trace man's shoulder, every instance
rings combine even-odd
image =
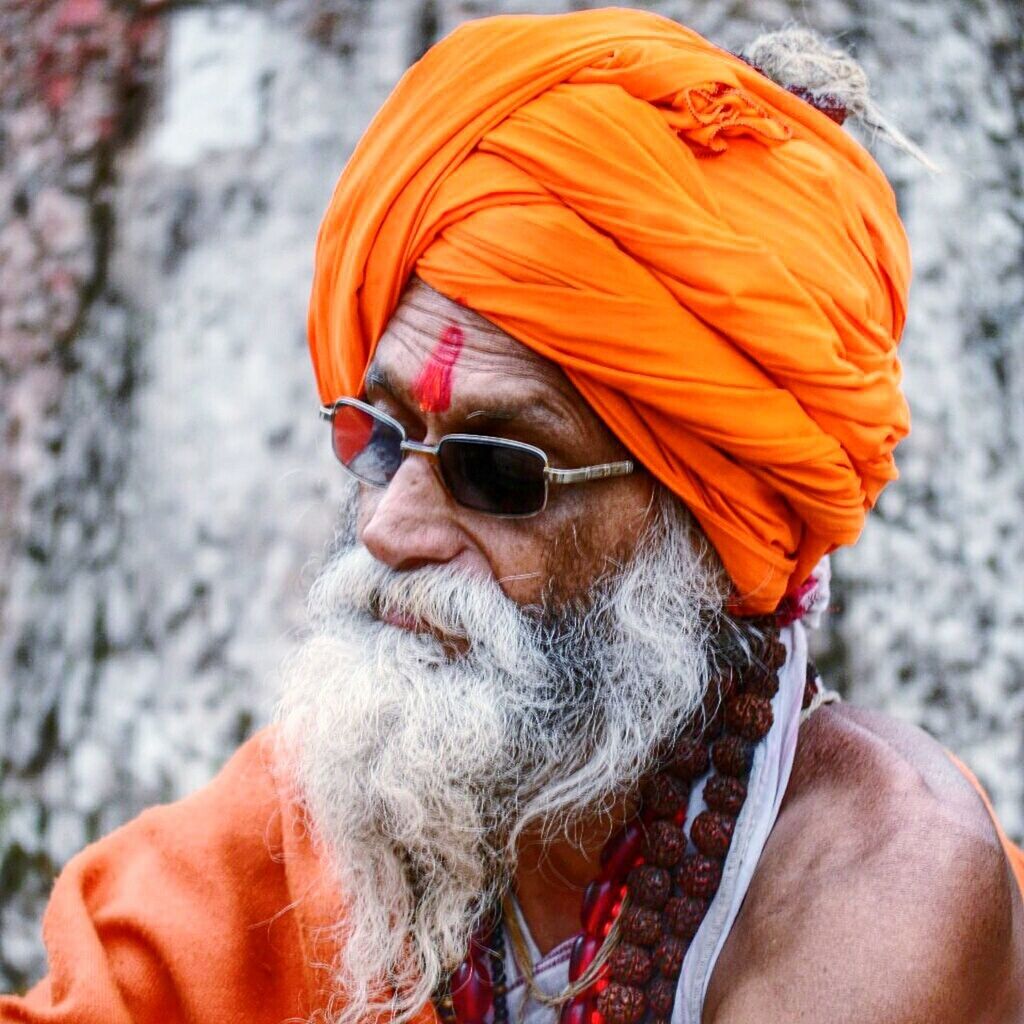
[[[1024,979],[1021,900],[992,821],[974,788],[941,747],[920,730],[876,713],[847,706],[819,710],[803,727],[788,793],[712,982],[704,1020],[722,1024],[742,1019],[765,1001],[786,1019],[821,1019],[872,1022],[1018,1021],[1024,1014],[1017,1000]]]
[[[317,972],[311,965],[330,962],[335,954],[331,929],[340,918],[340,901],[330,876],[319,860],[276,764],[274,736],[263,731],[244,743],[210,783],[180,801],[151,808],[73,857],[57,879],[45,914],[43,931],[49,954],[50,975],[23,999],[0,997],[0,1021],[42,1020],[88,1022],[245,1019],[278,1020],[319,1017],[328,997],[329,972]]]
[[[864,829],[873,825],[883,831],[872,840],[897,845],[909,844],[923,856],[946,845],[922,847],[914,829],[935,829],[933,840],[964,841],[999,852],[1001,846],[993,821],[972,784],[943,747],[920,728],[881,713],[847,704],[823,708],[803,725],[780,818],[827,814],[831,833],[838,819],[849,826],[840,834],[855,844],[866,838]]]
[[[284,842],[282,804],[273,766],[272,738],[265,729],[244,741],[208,783],[176,801],[154,805],[83,849],[67,863],[58,880],[58,889],[81,889],[97,907],[117,893],[119,901],[128,893],[141,895],[154,878],[172,874],[178,887],[204,889],[209,879],[273,874],[278,869],[275,863]]]

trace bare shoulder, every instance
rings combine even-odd
[[[704,1011],[704,1024],[739,1024],[746,1021],[815,1021],[899,1024],[1024,1024],[1024,908],[990,817],[972,786],[936,742],[920,730],[874,712],[843,705],[818,711],[802,729],[790,786],[742,909],[712,976]]]

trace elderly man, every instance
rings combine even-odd
[[[642,12],[610,11],[472,22],[433,49],[398,85],[343,173],[320,233],[310,318],[311,353],[336,456],[357,482],[338,547],[310,594],[312,633],[290,662],[277,725],[248,742],[209,788],[177,805],[153,810],[79,855],[58,880],[45,923],[52,973],[22,999],[0,1000],[0,1020],[41,1022],[377,1020],[495,1024],[745,1024],[756,1021],[1012,1024],[1024,1020],[1024,862],[1001,834],[969,773],[922,733],[866,711],[835,705],[808,662],[805,626],[827,601],[827,552],[856,539],[866,511],[894,473],[892,451],[908,428],[895,349],[903,322],[909,260],[891,192],[871,157],[836,124],[846,109],[871,110],[855,65],[797,35],[763,43],[751,66],[671,22]],[[786,82],[787,64],[819,77]]]

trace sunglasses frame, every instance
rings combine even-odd
[[[427,456],[435,465],[446,492],[459,506],[481,514],[503,519],[525,519],[538,515],[546,509],[550,485],[568,485],[628,475],[634,472],[635,466],[631,459],[570,469],[561,469],[550,466],[547,453],[537,446],[510,439],[481,435],[460,433],[446,434],[433,446],[410,440],[402,424],[386,413],[356,398],[342,397],[330,405],[320,405],[319,418],[333,424],[334,411],[342,407],[353,407],[397,429],[401,437],[400,452]],[[486,511],[462,504],[450,490],[439,462],[438,454],[445,441],[461,441],[473,444],[492,443],[501,447],[528,452],[538,456],[543,460],[544,497],[542,506],[535,511],[523,513],[503,513]],[[365,480],[334,454],[343,469],[356,479],[368,486],[385,489],[391,481],[381,483]]]

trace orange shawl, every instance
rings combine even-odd
[[[246,742],[210,785],[178,803],[152,809],[75,856],[57,880],[43,923],[51,973],[23,998],[0,996],[0,1024],[276,1024],[313,1018],[329,1006],[330,974],[324,967],[336,954],[331,928],[340,918],[342,904],[330,872],[313,847],[294,804],[274,779],[272,733],[265,731]],[[999,832],[1019,884],[1024,892],[1024,855]],[[427,1006],[413,1024],[438,1024],[432,1008]],[[983,797],[976,780],[961,766]]]

